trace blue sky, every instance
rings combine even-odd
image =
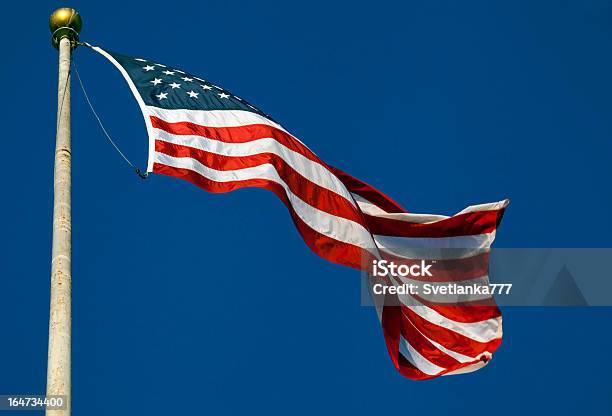
[[[73,407],[75,415],[288,413],[413,414],[611,413],[610,362],[605,355],[612,347],[611,308],[504,308],[504,342],[489,366],[477,373],[422,382],[409,381],[396,373],[388,357],[374,310],[360,306],[359,273],[321,260],[309,251],[298,236],[282,203],[263,190],[245,190],[223,195],[208,194],[177,179],[157,175],[144,182],[130,172],[104,139],[77,88],[73,83]],[[612,95],[612,3],[607,1],[339,2],[234,1],[153,2],[72,2],[85,19],[81,39],[122,53],[155,59],[209,79],[262,107],[327,161],[382,189],[412,212],[451,214],[471,204],[510,198],[512,202],[497,235],[497,247],[610,247],[612,198],[609,185],[611,171]],[[0,345],[0,394],[45,392],[52,201],[52,177],[57,81],[57,52],[51,47],[46,18],[60,4],[41,1],[27,7],[17,3],[5,5],[4,34],[4,63],[1,67],[4,125],[3,237],[0,241],[0,308],[4,337]],[[146,163],[147,135],[138,107],[117,71],[101,57],[80,47],[75,57],[94,104],[121,148],[142,167]]]

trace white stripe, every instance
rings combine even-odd
[[[155,129],[157,139],[163,141],[193,148],[225,156],[238,157],[250,156],[265,153],[271,153],[277,155],[302,176],[310,181],[343,197],[353,205],[355,205],[350,193],[341,181],[325,167],[286,147],[272,138],[263,138],[243,143],[228,143],[199,136],[185,135],[175,135],[160,129]]]
[[[239,181],[253,179],[265,179],[273,181],[279,184],[285,189],[292,207],[300,218],[310,227],[319,233],[330,237],[342,242],[355,245],[370,251],[375,255],[377,255],[370,233],[361,225],[353,221],[324,212],[306,203],[291,192],[287,184],[282,180],[273,166],[268,164],[238,170],[222,171],[215,170],[205,166],[195,159],[189,158],[178,158],[155,152],[155,162],[169,166],[191,170],[213,181],[222,182]]]
[[[358,205],[361,210],[366,214],[374,216],[379,216],[384,215],[389,213],[378,206],[359,195],[352,193],[352,197],[354,198]]]
[[[359,206],[367,214],[378,217],[414,223],[422,224],[431,223],[451,218],[450,216],[429,214],[401,213],[388,213],[363,198],[359,199],[356,198]],[[463,214],[486,211],[498,210],[507,207],[509,203],[508,199],[497,202],[470,206],[454,215],[455,216]]]
[[[383,250],[394,255],[409,259],[423,259],[440,260],[454,258],[464,258],[472,256],[488,251],[495,238],[495,231],[488,233],[475,235],[432,238],[416,237],[401,237],[374,235],[374,239],[377,245]]]
[[[377,217],[396,220],[408,222],[421,224],[432,223],[437,221],[444,220],[450,218],[449,216],[430,214],[423,214],[401,213],[380,213],[376,214],[369,214]]]
[[[400,353],[412,364],[418,369],[424,373],[430,375],[436,375],[446,370],[444,368],[440,367],[428,360],[422,355],[402,336],[400,336],[399,349]]]
[[[447,348],[426,336],[419,328],[415,326],[413,322],[409,319],[407,319],[408,323],[428,341],[435,347],[439,350],[455,359],[456,360],[461,363],[467,363],[472,362],[479,359],[482,355],[486,355],[491,356],[490,352],[481,354],[477,357],[470,357]]]
[[[493,203],[488,203],[470,206],[461,211],[454,215],[457,215],[474,212],[484,211],[497,210],[504,208],[506,208],[510,202],[509,198],[501,201]]]
[[[449,330],[456,332],[477,342],[485,343],[502,337],[502,316],[472,323],[458,322],[445,317],[434,310],[422,304],[412,297],[408,295],[397,295],[401,302],[409,309],[424,319],[432,323],[443,327]]]
[[[486,353],[480,354],[477,358],[467,356],[449,349],[438,343],[432,340],[424,335],[427,340],[431,343],[438,349],[456,360],[461,363],[465,363],[472,362],[478,360],[481,354],[482,355]]]
[[[455,375],[464,374],[473,372],[478,370],[482,368],[488,364],[488,360],[487,362],[481,361],[478,362],[473,364],[447,373],[442,376]]]
[[[210,127],[236,127],[255,124],[262,124],[274,127],[288,133],[282,126],[263,116],[252,112],[241,110],[197,110],[175,109],[167,109],[151,106],[147,106],[148,114],[159,118],[169,123],[187,122]]]

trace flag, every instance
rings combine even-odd
[[[149,157],[147,171],[184,179],[209,192],[222,193],[246,187],[266,188],[276,194],[286,205],[296,227],[306,244],[318,255],[330,261],[364,271],[372,259],[392,258],[411,261],[416,249],[461,249],[456,256],[444,254],[440,260],[445,265],[442,280],[488,281],[487,270],[488,251],[508,201],[472,206],[453,216],[411,214],[379,190],[326,163],[270,116],[244,99],[204,79],[148,59],[132,57],[92,47],[111,62],[125,78],[142,111],[149,138]],[[502,315],[495,304],[463,299],[452,304],[433,302],[418,296],[388,295],[378,309],[387,348],[393,363],[402,375],[412,379],[427,379],[442,375],[473,371],[485,365],[500,344],[502,336]],[[478,260],[480,267],[464,267],[474,259]]]

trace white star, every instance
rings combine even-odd
[[[155,78],[155,79],[149,82],[153,83],[153,85],[157,85],[161,83],[162,81],[162,79]]]
[[[186,93],[192,98],[197,98],[199,94],[200,93],[197,93],[193,91],[190,91]]]
[[[148,65],[142,68],[146,71],[151,71],[155,69],[154,66]]]
[[[182,79],[186,82],[191,82],[194,80],[191,78],[187,77],[183,77],[180,79]]]
[[[167,70],[162,72],[165,74],[168,75],[174,75],[174,72]]]
[[[141,58],[135,58],[136,61],[145,62],[146,62],[146,60]]]
[[[229,98],[229,95],[224,93],[219,93],[221,94],[217,94],[221,97],[219,98],[225,98],[225,99]]]
[[[177,83],[173,83],[169,85],[173,88],[171,89],[180,88],[180,85],[182,85]]]
[[[158,95],[155,96],[160,100],[166,99],[168,94],[169,93],[161,93]]]
[[[211,90],[212,88],[211,86],[207,85],[201,85],[201,87],[205,90]]]

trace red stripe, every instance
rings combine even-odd
[[[360,269],[362,256],[362,249],[356,246],[342,242],[321,234],[311,228],[305,223],[301,219],[293,209],[290,203],[284,188],[276,182],[260,179],[226,182],[216,182],[204,177],[196,172],[188,169],[173,167],[158,163],[154,163],[153,172],[184,179],[207,191],[215,193],[224,193],[247,187],[255,187],[267,189],[275,193],[288,208],[295,224],[306,244],[318,255],[332,262],[354,268]]]
[[[201,136],[210,139],[230,143],[243,143],[265,138],[271,138],[286,147],[296,152],[301,154],[311,160],[327,167],[328,166],[309,149],[298,140],[284,131],[269,125],[259,124],[231,127],[210,127],[188,122],[177,122],[173,123],[165,121],[157,117],[151,116],[151,120],[153,127],[161,129],[169,133],[177,135],[192,135]]]
[[[501,312],[497,306],[494,297],[490,297],[485,299],[472,301],[467,301],[451,303],[446,304],[429,301],[416,294],[410,294],[407,300],[409,303],[403,303],[397,295],[389,295],[385,300],[387,306],[398,306],[407,305],[420,306],[419,304],[426,306],[443,316],[451,320],[462,323],[475,323],[501,316]],[[403,283],[395,277],[378,277],[374,278],[370,276],[373,282],[389,285],[399,286]],[[410,303],[412,298],[417,302]]]
[[[398,296],[388,295],[385,299],[385,306],[400,306],[404,305],[421,306],[426,306],[446,318],[459,323],[475,323],[496,318],[501,317],[501,312],[497,306],[494,297],[479,300],[448,303],[433,302],[415,294],[411,294],[402,299]],[[369,285],[371,289],[377,283],[389,286],[390,284],[397,287],[403,283],[395,278],[383,277],[370,277]]]
[[[474,364],[480,361],[485,361],[484,359],[466,363],[460,363],[453,367],[445,370],[438,374],[434,375],[429,375],[417,369],[416,367],[400,354],[399,359],[400,366],[397,368],[401,375],[414,380],[426,380],[435,378],[457,370]]]
[[[398,370],[402,375],[408,378],[415,380],[426,380],[436,378],[443,375],[456,370],[472,365],[478,361],[460,364],[453,368],[446,369],[446,370],[436,375],[429,375],[419,370],[400,354],[399,363],[400,361],[400,366]]]
[[[402,319],[401,332],[405,340],[408,340],[412,347],[416,350],[429,361],[438,366],[447,369],[454,369],[463,364],[454,358],[440,350],[425,337],[414,325],[409,319]]]
[[[434,377],[424,373],[418,369],[411,363],[399,352],[399,348],[401,329],[401,323],[402,319],[400,306],[384,306],[381,318],[381,323],[388,353],[396,369],[405,377],[415,380],[424,380]]]
[[[456,332],[428,321],[405,306],[400,306],[403,315],[402,319],[408,319],[422,332],[430,339],[447,348],[467,356],[475,357],[484,352],[488,352],[493,353],[499,346],[501,342],[501,338],[486,342],[480,342]]]
[[[504,209],[498,210],[480,211],[456,215],[449,218],[429,223],[414,223],[400,220],[378,217],[364,214],[366,222],[372,234],[385,236],[404,237],[437,238],[476,235],[488,233],[495,231],[497,224],[503,213]]]
[[[381,323],[388,353],[394,365],[398,370],[400,369],[399,356],[399,349],[402,315],[400,306],[388,306],[388,304],[392,304],[397,296],[387,295],[386,294],[381,315]]]
[[[411,345],[415,350],[429,361],[437,366],[446,369],[437,375],[441,375],[466,367],[487,359],[488,358],[476,359],[462,363],[443,351],[439,349],[424,336],[409,319],[402,319],[402,334],[404,339],[408,340]],[[410,366],[404,371],[408,370],[413,373],[416,367],[409,362]],[[428,375],[423,373],[420,379],[436,377],[436,375]],[[402,355],[400,351],[400,356]]]
[[[416,300],[422,304],[432,309],[441,315],[456,322],[473,323],[496,318],[501,316],[501,312],[495,303],[494,297],[480,301],[465,302],[452,304],[443,304],[430,302],[418,296],[412,295]]]
[[[385,194],[368,184],[346,173],[341,170],[331,166],[328,166],[331,171],[340,179],[351,193],[354,193],[364,198],[384,210],[391,213],[402,213],[407,212],[396,202]]]
[[[396,367],[399,372],[404,376],[413,380],[425,380],[437,377],[437,375],[429,375],[421,371],[417,368],[411,363],[401,354],[399,354],[398,359],[398,364]]]
[[[293,193],[305,202],[318,209],[333,215],[348,219],[363,225],[363,220],[360,210],[345,198],[326,188],[320,186],[303,177],[278,155],[271,153],[264,153],[248,156],[235,157],[221,155],[190,147],[157,140],[155,141],[155,151],[175,157],[186,157],[194,159],[208,167],[217,170],[235,170],[253,167],[265,164],[271,164]]]

